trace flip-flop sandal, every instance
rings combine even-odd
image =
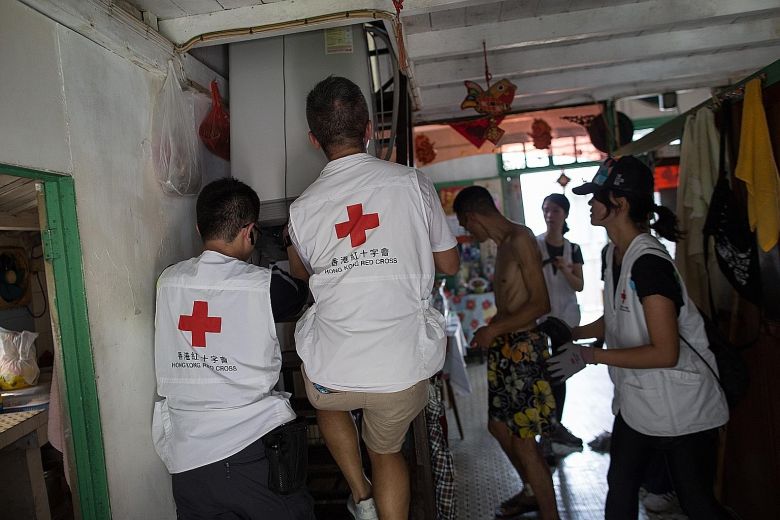
[[[495,515],[495,519],[509,519],[530,512],[534,512],[539,510],[539,506],[536,499],[520,492],[514,496],[501,503],[499,507],[496,508]]]

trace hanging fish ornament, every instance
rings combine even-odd
[[[511,106],[517,87],[505,78],[491,85],[486,91],[477,83],[470,81],[464,82],[468,92],[466,97],[461,104],[461,109],[465,109],[472,108],[480,114],[495,116],[504,114],[510,110]]]
[[[506,113],[510,111],[517,87],[507,79],[503,79],[491,85],[492,76],[488,70],[486,45],[483,40],[483,53],[485,64],[485,74],[487,90],[483,89],[480,85],[472,81],[464,81],[468,93],[460,105],[462,110],[472,109],[486,117],[478,120],[451,124],[450,125],[476,146],[480,147],[486,139],[496,145],[506,132],[498,127]]]

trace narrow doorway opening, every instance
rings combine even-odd
[[[104,457],[87,316],[80,243],[76,217],[75,194],[71,177],[0,164],[0,341],[0,388],[2,399],[0,418],[0,499],[5,511],[20,518],[48,519],[110,518]]]

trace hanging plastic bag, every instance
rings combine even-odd
[[[229,113],[223,106],[217,82],[212,80],[211,84],[212,104],[211,109],[200,125],[199,130],[200,137],[206,147],[213,153],[219,157],[228,161],[230,160],[230,126]]]
[[[157,179],[165,192],[180,195],[192,195],[198,193],[201,183],[201,174],[198,159],[198,147],[193,110],[183,91],[173,61],[168,61],[168,74],[155,107],[155,113],[153,143],[153,157]]]
[[[0,389],[7,390],[13,390],[27,387],[35,384],[40,371],[36,361],[36,350],[33,343],[39,334],[28,331],[17,332],[8,330],[0,327]]]

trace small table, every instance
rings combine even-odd
[[[46,486],[44,480],[40,449],[47,441],[47,428],[48,414],[46,410],[33,410],[0,414],[0,489],[0,501],[3,505],[3,516],[8,515],[8,518],[27,518],[39,520],[51,520]]]
[[[452,296],[450,300],[450,308],[460,319],[466,340],[470,343],[476,330],[485,325],[495,316],[497,311],[495,303],[495,296],[493,292],[485,292],[487,293],[459,295]]]

